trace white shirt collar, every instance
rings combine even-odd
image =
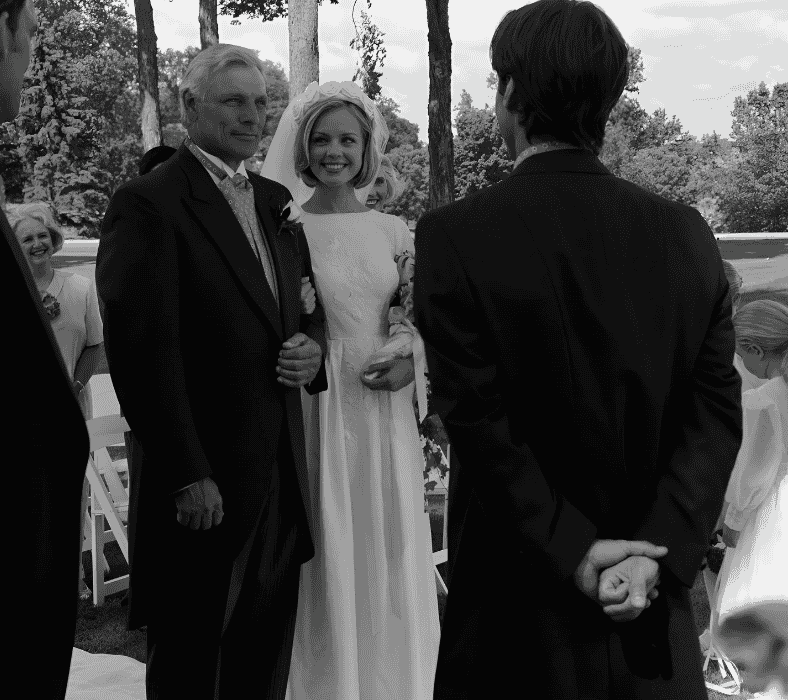
[[[219,158],[205,151],[195,144],[193,145],[208,159],[216,165],[224,170],[231,177],[237,173],[241,174],[248,179],[248,176],[244,161],[241,161],[237,171],[233,171],[226,163]],[[217,185],[219,181],[219,178],[207,168],[205,168]]]
[[[66,275],[58,269],[53,269],[53,277],[45,292],[55,297],[58,297],[62,290],[65,281]]]

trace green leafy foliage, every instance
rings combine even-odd
[[[409,222],[415,222],[427,211],[429,200],[428,188],[429,184],[429,157],[426,147],[415,148],[408,142],[388,152],[388,156],[398,173],[403,186],[403,192],[400,197],[384,208],[385,212],[399,216]]]
[[[758,88],[750,91],[746,97],[737,97],[734,103],[732,133],[734,146],[741,155],[740,161],[730,169],[721,200],[721,207],[730,230],[745,231],[788,231],[788,82],[774,85],[771,91],[762,81]]]
[[[139,100],[136,85],[136,34],[133,23],[121,0],[43,0],[38,3],[39,29],[23,86],[20,114],[12,124],[5,125],[4,143],[16,143],[16,154],[24,184],[22,188],[25,200],[40,200],[52,203],[63,224],[74,226],[85,236],[96,233],[111,194],[135,167],[141,151],[138,119],[128,117],[139,115]]]
[[[239,17],[243,16],[253,19],[260,19],[264,21],[269,21],[287,16],[287,0],[219,0],[218,5],[219,14],[234,17],[232,24],[240,24]],[[330,4],[338,4],[340,0],[330,0]],[[322,0],[318,0],[318,4],[322,6]]]
[[[400,116],[400,107],[396,101],[388,97],[379,97],[376,103],[380,112],[384,119],[389,131],[389,138],[386,149],[386,153],[407,145],[417,150],[425,145],[419,140],[419,129],[418,125]]]
[[[456,108],[454,150],[454,165],[455,197],[460,198],[503,180],[511,169],[512,163],[509,158],[507,149],[501,137],[494,111],[487,105],[483,108],[474,107],[470,94],[463,89],[459,104]]]
[[[352,79],[354,81],[360,81],[362,89],[369,98],[375,100],[379,98],[381,94],[380,78],[383,74],[377,69],[383,67],[386,55],[386,50],[383,44],[384,35],[366,12],[361,11],[361,18],[360,27],[354,22],[356,34],[349,44],[350,48],[356,50],[359,55],[359,59],[356,71]]]

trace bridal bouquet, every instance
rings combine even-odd
[[[388,315],[389,329],[389,341],[378,351],[367,360],[362,371],[366,379],[375,379],[383,373],[382,369],[370,370],[373,366],[412,356],[414,339],[417,333],[414,323],[413,298],[413,281],[415,266],[415,260],[412,253],[407,251],[394,257],[399,275],[399,284],[390,306]]]

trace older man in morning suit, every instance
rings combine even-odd
[[[243,161],[254,154],[262,135],[267,101],[263,66],[253,51],[220,43],[199,53],[186,70],[180,89],[182,116],[190,138],[162,166],[120,188],[113,197],[104,221],[97,262],[98,292],[105,305],[105,341],[110,373],[134,437],[130,525],[131,567],[129,627],[148,626],[147,698],[284,698],[289,668],[301,564],[313,555],[300,391],[319,392],[326,387],[322,358],[325,346],[322,309],[318,306],[310,316],[300,315],[301,277],[312,277],[309,251],[303,234],[285,226],[291,196],[283,186],[246,171]]]

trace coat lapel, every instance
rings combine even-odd
[[[277,278],[281,313],[284,329],[284,338],[289,339],[297,332],[300,325],[300,284],[302,261],[295,237],[289,234],[279,234],[277,225],[272,214],[272,200],[270,190],[266,187],[263,179],[250,173],[250,178],[255,196],[256,207],[262,230],[262,234],[266,237],[273,261]]]
[[[181,146],[176,156],[190,183],[191,193],[182,197],[183,204],[200,226],[217,246],[232,273],[270,323],[280,340],[284,340],[282,322],[276,302],[265,278],[265,274],[251,247],[241,226],[223,195],[202,165],[185,146]]]

